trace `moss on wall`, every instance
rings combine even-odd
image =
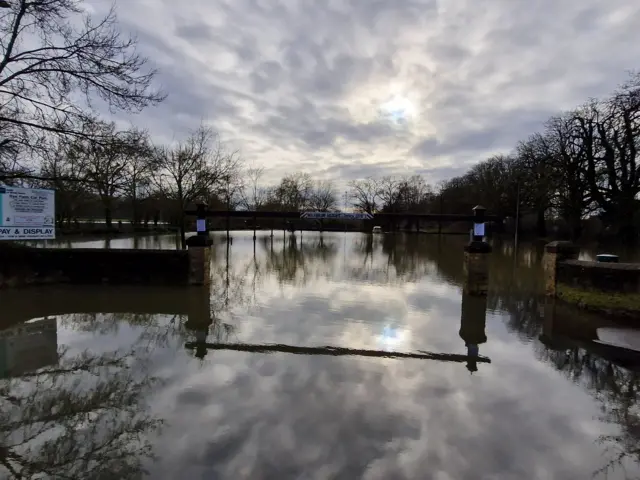
[[[565,284],[558,283],[557,288],[557,297],[563,301],[573,304],[588,310],[619,316],[640,318],[640,293],[628,293],[606,292],[590,289],[574,288]]]

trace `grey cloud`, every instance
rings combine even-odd
[[[486,116],[486,122],[479,129],[469,129],[461,128],[457,131],[452,132],[452,136],[442,141],[435,137],[426,138],[413,147],[413,153],[423,157],[447,155],[453,155],[457,153],[477,152],[479,159],[485,158],[493,152],[500,151],[508,153],[515,147],[518,141],[526,140],[526,136],[542,130],[547,119],[556,112],[550,111],[539,111],[534,109],[512,110],[501,110],[497,104],[495,110],[491,116]],[[472,118],[480,120],[485,116],[482,110],[478,111],[469,110],[468,115]]]
[[[176,26],[175,33],[177,36],[190,41],[197,42],[205,42],[213,39],[212,27],[206,23],[200,22],[186,22],[186,23]]]
[[[277,88],[279,84],[283,81],[283,68],[278,62],[272,61],[264,62],[258,65],[251,75],[253,86],[253,90],[257,92],[265,92]]]
[[[132,0],[118,4],[124,29],[139,33],[140,48],[160,70],[159,80],[171,94],[165,105],[137,117],[159,137],[166,138],[169,131],[181,131],[204,118],[236,144],[246,159],[265,166],[276,175],[295,167],[317,174],[334,172],[345,175],[341,180],[362,177],[386,164],[386,173],[401,172],[408,163],[418,172],[430,172],[437,178],[497,151],[508,151],[536,130],[550,115],[574,106],[592,96],[606,95],[625,78],[625,70],[635,68],[636,60],[627,45],[639,42],[640,7],[625,0],[572,2],[539,1],[529,7],[505,0],[491,0],[480,6],[469,1],[445,2],[408,0],[338,1],[303,5],[293,1],[226,0],[212,3],[198,0],[183,6],[167,1]],[[415,99],[419,117],[411,124],[391,126],[374,118],[355,117],[354,102],[372,102],[372,109],[396,92]],[[97,10],[105,6],[93,1]],[[275,168],[274,158],[282,158]]]

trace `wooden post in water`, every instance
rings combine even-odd
[[[486,296],[488,289],[488,269],[489,255],[492,250],[490,245],[484,241],[485,229],[484,217],[486,209],[479,205],[473,208],[474,214],[474,223],[470,242],[464,248],[464,279],[463,290],[464,294],[471,295]]]

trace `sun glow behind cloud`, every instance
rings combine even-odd
[[[388,120],[397,125],[401,125],[406,124],[415,118],[417,112],[414,104],[407,98],[399,95],[395,95],[390,99],[382,104],[380,108],[380,114],[383,118]]]
[[[608,94],[626,77],[626,70],[637,67],[637,59],[627,45],[639,41],[640,4],[625,0],[566,2],[543,0],[532,10],[504,0],[488,0],[480,6],[470,0],[383,0],[376,2],[300,2],[296,0],[220,0],[214,3],[198,0],[179,5],[169,0],[119,0],[118,9],[123,30],[138,36],[140,50],[160,72],[158,81],[170,95],[161,107],[143,112],[133,120],[160,141],[172,141],[204,120],[213,126],[233,149],[238,149],[247,161],[264,166],[270,183],[295,169],[338,181],[374,176],[404,174],[404,169],[427,175],[432,182],[462,173],[469,165],[498,152],[506,152],[537,129],[551,116],[591,98]],[[98,16],[108,9],[110,2],[85,0]]]

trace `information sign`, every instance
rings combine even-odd
[[[0,240],[30,240],[55,239],[55,190],[19,188],[0,185]]]

